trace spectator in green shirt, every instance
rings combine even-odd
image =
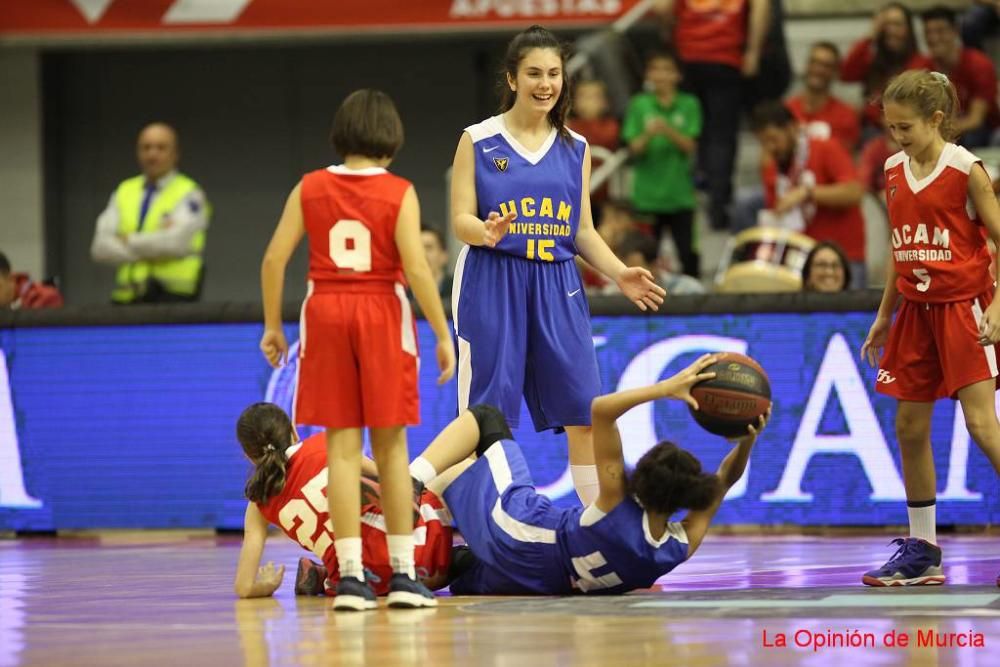
[[[676,57],[669,53],[656,51],[647,59],[646,70],[647,92],[638,94],[631,99],[624,119],[622,136],[633,157],[632,202],[637,212],[653,218],[658,239],[667,229],[671,233],[685,274],[699,278],[699,257],[694,231],[695,198],[692,162],[697,149],[697,140],[702,128],[701,108],[696,97],[678,90],[681,74]]]

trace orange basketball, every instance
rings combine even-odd
[[[729,438],[747,435],[747,426],[756,423],[759,417],[765,413],[771,403],[771,390],[767,374],[755,360],[744,355],[733,353],[725,353],[721,359],[703,371],[717,373],[715,378],[700,382],[693,387],[691,393],[700,406],[698,410],[691,409],[692,415],[698,424],[711,433]]]

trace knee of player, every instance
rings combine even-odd
[[[991,437],[1000,434],[1000,424],[998,424],[995,414],[991,412],[984,413],[969,411],[964,414],[966,427],[971,437],[979,444],[988,441]]]
[[[896,433],[897,439],[902,450],[918,448],[930,445],[930,431],[929,426],[922,423],[904,420],[897,420],[896,427]]]
[[[485,453],[486,449],[499,440],[512,439],[513,437],[506,419],[502,412],[494,406],[486,404],[477,404],[467,409],[475,419],[479,427],[480,436],[476,449],[477,456],[481,456]]]

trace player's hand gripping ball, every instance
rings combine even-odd
[[[698,403],[699,409],[689,408],[696,422],[709,432],[728,438],[744,437],[748,432],[747,427],[752,424],[756,426],[760,416],[766,413],[771,404],[771,390],[767,374],[757,362],[744,355],[733,353],[722,353],[718,361],[703,369],[702,373],[716,373],[715,377],[699,382],[692,387],[691,394]]]

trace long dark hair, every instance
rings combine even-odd
[[[714,501],[720,489],[720,481],[717,475],[703,472],[700,461],[693,455],[669,441],[663,441],[645,453],[640,459],[628,480],[628,492],[636,497],[645,509],[658,512],[668,517],[681,509],[701,510],[709,507]]]
[[[880,94],[891,78],[905,69],[907,63],[918,50],[915,32],[913,12],[907,7],[899,2],[888,2],[877,11],[884,12],[890,9],[897,9],[903,13],[907,27],[908,35],[903,52],[891,51],[886,45],[884,35],[875,35],[875,54],[865,82],[865,93],[869,95]]]
[[[516,92],[511,90],[508,84],[508,74],[515,82],[519,65],[529,50],[538,48],[555,50],[559,55],[562,66],[562,85],[560,95],[547,117],[562,139],[569,140],[570,135],[566,125],[566,120],[571,104],[570,80],[565,68],[568,48],[552,32],[539,25],[533,25],[514,37],[508,45],[503,61],[498,84],[501,97],[500,112],[506,112],[512,108],[516,100]]]
[[[287,414],[274,403],[258,402],[245,409],[238,419],[236,430],[237,437],[244,451],[254,464],[254,469],[245,487],[245,496],[254,503],[263,504],[282,491],[286,480],[286,468],[288,460],[285,451],[292,439],[292,424]]]

